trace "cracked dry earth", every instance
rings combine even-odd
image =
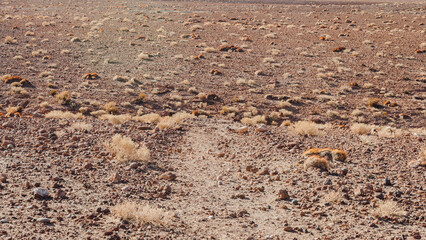
[[[0,239],[379,239],[422,239],[426,237],[425,107],[426,1],[269,1],[265,4],[252,1],[200,2],[128,1],[9,0],[0,3]],[[330,161],[330,169],[305,168],[304,152],[311,148],[341,149],[349,155],[346,161]],[[127,145],[112,140],[118,136],[128,137]],[[111,144],[124,151],[124,156],[113,151]],[[149,160],[144,157],[143,145],[150,152]]]

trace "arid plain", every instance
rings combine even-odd
[[[426,158],[426,24],[426,1],[292,1],[179,2],[151,1],[11,0],[0,2],[0,222],[0,239],[421,239],[426,238]]]

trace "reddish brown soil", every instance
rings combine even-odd
[[[425,53],[415,53],[425,47],[426,2],[422,1],[391,2],[351,1],[273,1],[263,4],[240,1],[232,3],[201,2],[83,1],[12,0],[0,2],[0,75],[20,76],[30,81],[20,89],[2,81],[0,91],[0,239],[365,239],[418,239],[426,237],[425,166],[407,166],[410,161],[418,159],[425,146]],[[198,117],[187,120],[177,128],[161,130],[153,124],[130,121],[117,126],[86,113],[83,119],[49,119],[44,116],[52,110],[79,112],[80,107],[87,107],[89,112],[101,110],[104,103],[117,102],[119,114],[141,115],[151,113],[169,116],[177,112],[197,113]],[[171,214],[167,223],[161,226],[128,222],[111,213],[112,207],[126,200],[156,206]],[[146,145],[152,154],[149,163],[117,163],[104,146],[115,133],[131,137],[134,142]],[[347,162],[333,162],[329,172],[303,168],[302,152],[313,147],[340,148],[350,154]],[[299,136],[281,124],[286,121],[292,124],[303,119],[326,125],[319,136]],[[265,126],[249,126],[247,133],[240,134],[235,131],[243,126],[241,120],[254,106],[260,115],[267,116]],[[349,129],[356,122],[391,128],[393,132],[384,135],[374,132],[360,137]],[[402,214],[398,216],[378,217],[373,214],[386,201],[396,202]],[[288,101],[291,114],[268,117],[279,110],[277,97]],[[93,125],[91,130],[73,131],[68,128],[77,121]],[[70,99],[62,105],[51,93],[69,91]],[[50,197],[39,200],[32,192],[38,188],[48,189]],[[167,170],[178,176],[173,182],[158,178]],[[112,80],[117,75],[135,78],[133,84]],[[225,115],[220,113],[224,106],[237,108],[237,113]],[[219,51],[220,46],[236,46],[243,51]],[[288,191],[289,199],[277,200],[280,189]],[[378,98],[378,106],[367,106],[366,99]],[[21,107],[19,114],[7,114],[9,107]],[[110,180],[115,173],[123,179],[117,183]],[[201,93],[210,94],[210,98],[203,98],[189,88]],[[137,59],[141,53],[149,54],[148,60]],[[147,95],[144,101],[136,100],[141,92]],[[86,73],[96,73],[98,77],[84,78]],[[4,41],[7,36],[15,38],[17,43]],[[41,49],[47,51],[39,56],[33,52]],[[60,189],[66,197],[54,197]],[[166,194],[162,191],[167,185],[172,190]],[[49,218],[49,223],[42,223],[39,218]],[[354,110],[359,110],[361,116],[354,116]]]

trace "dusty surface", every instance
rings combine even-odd
[[[29,81],[32,85],[7,82],[4,76],[0,87],[0,239],[339,239],[421,239],[426,237],[425,167],[408,163],[421,158],[421,150],[425,148],[426,10],[424,1],[374,1],[273,1],[269,4],[198,2],[84,1],[15,1],[0,2],[0,75],[19,76]],[[156,113],[164,117],[180,112],[193,113],[195,118],[185,120],[176,127],[161,129],[155,124],[129,120],[120,125],[90,114],[102,109],[106,102],[115,102],[118,109],[114,114],[135,116]],[[146,145],[152,155],[148,163],[118,163],[104,145],[116,134],[130,137],[135,143]],[[158,207],[168,215],[163,225],[145,224],[123,220],[113,212],[113,206],[127,201]],[[304,168],[302,153],[312,147],[343,149],[349,156],[346,162],[332,162],[330,172]],[[293,123],[309,120],[321,125],[318,136],[299,135],[292,130]],[[84,114],[82,118],[45,118],[53,110]],[[395,214],[380,217],[375,214],[385,202],[396,203]],[[249,125],[246,133],[238,133],[250,117],[265,116],[263,125]],[[376,128],[360,136],[350,129],[356,123],[363,123]],[[47,189],[49,196],[41,199],[33,194],[35,189]],[[54,95],[68,90],[70,99],[60,102]],[[220,46],[233,45],[242,51],[219,51]],[[83,79],[85,73],[98,73],[99,79]],[[279,190],[288,191],[288,199],[278,199]],[[171,181],[163,178],[165,172],[170,172],[177,177]],[[74,123],[86,123],[86,129],[77,130]],[[119,81],[113,79],[116,75],[129,77]],[[377,98],[377,105],[365,103]],[[137,100],[141,92],[147,97]]]

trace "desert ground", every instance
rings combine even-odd
[[[0,239],[361,239],[426,239],[426,63],[426,1],[303,1],[161,1],[5,0],[0,2],[0,219]]]

